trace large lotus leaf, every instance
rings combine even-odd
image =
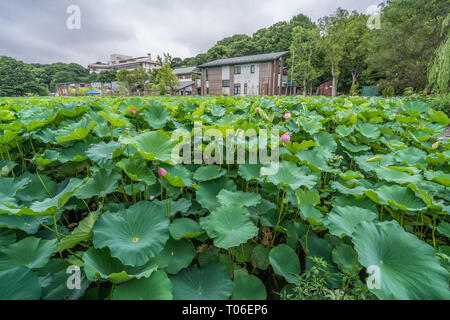
[[[44,167],[52,163],[57,161],[60,154],[60,153],[54,150],[47,149],[43,154],[35,154],[33,160],[38,166],[43,167]]]
[[[250,215],[247,209],[237,205],[226,205],[218,208],[211,212],[209,216],[201,219],[200,224],[207,232],[210,237],[214,239],[214,245],[220,248],[228,249],[239,245],[258,235],[258,228],[251,222]]]
[[[300,264],[299,259],[295,251],[289,246],[285,244],[281,244],[271,250],[269,256],[270,265],[271,264],[275,274],[279,275],[284,277],[287,282],[294,284],[300,282],[296,276],[300,273]]]
[[[298,189],[295,191],[295,195],[297,200],[297,204],[299,205],[306,204],[315,205],[320,203],[320,196],[318,192],[317,191],[313,191],[307,190],[309,191],[305,191],[302,189]]]
[[[183,214],[187,212],[190,207],[191,207],[192,203],[191,201],[185,198],[180,198],[179,200],[175,201],[168,199],[162,201],[156,200],[153,201],[154,204],[159,206],[162,209],[170,216],[174,216],[178,213],[182,213]]]
[[[356,253],[350,245],[344,244],[340,244],[334,248],[332,252],[332,258],[333,262],[337,265],[342,272],[348,275],[355,275],[359,273],[362,268],[362,266],[358,263]]]
[[[189,239],[190,238],[195,238],[199,236],[204,233],[203,229],[200,226],[195,220],[187,218],[177,218],[170,224],[169,229],[170,234],[174,239],[179,240],[185,238]]]
[[[308,222],[313,225],[320,225],[323,223],[324,219],[323,214],[311,204],[301,204],[299,205],[300,213],[301,217]]]
[[[143,182],[148,186],[152,185],[156,183],[156,179],[155,175],[147,166],[146,161],[138,159],[123,159],[115,164],[119,167],[126,173],[128,177],[134,181],[138,181]]]
[[[163,167],[166,169],[167,173],[165,177],[165,178],[172,186],[177,187],[189,187],[193,185],[193,183],[192,179],[193,173],[183,166],[169,166],[165,165],[161,167]]]
[[[403,106],[403,110],[407,111],[408,114],[415,117],[420,117],[420,113],[422,113],[426,114],[431,109],[430,105],[424,102],[420,101],[407,101]]]
[[[228,300],[232,293],[232,282],[228,273],[223,265],[218,263],[210,263],[200,268],[194,266],[183,270],[176,275],[170,277],[173,285],[173,296],[175,300]]]
[[[41,215],[41,216],[50,215],[54,214],[62,208],[72,196],[75,191],[81,186],[82,180],[75,178],[71,178],[64,189],[52,198],[48,198],[42,201],[35,202],[34,201],[30,207],[31,212],[26,211],[26,214]]]
[[[410,183],[416,183],[424,179],[422,177],[421,175],[412,175],[406,172],[399,171],[394,169],[383,167],[380,168],[378,168],[374,169],[379,179],[383,179],[390,182],[394,182],[399,184]]]
[[[314,136],[315,141],[316,141],[318,146],[322,148],[327,149],[331,152],[335,152],[337,148],[337,143],[336,143],[334,135],[327,132],[320,132]]]
[[[366,145],[360,144],[362,145],[356,145],[356,146],[350,142],[343,140],[339,140],[339,141],[344,148],[351,152],[356,153],[363,151],[371,150],[370,149],[370,147]]]
[[[261,164],[241,164],[239,167],[238,172],[241,177],[248,181],[251,180],[259,180],[260,176]]]
[[[261,244],[258,244],[253,250],[253,251],[250,258],[252,266],[255,268],[260,268],[258,269],[266,270],[269,264],[269,256],[271,249]]]
[[[448,223],[444,221],[442,221],[437,227],[437,231],[443,235],[444,235],[448,238],[450,238],[450,223]]]
[[[123,263],[127,265],[138,266],[145,264],[151,258],[160,253],[169,237],[169,220],[165,210],[150,202],[143,201],[137,203],[125,210],[117,213],[104,213],[97,221],[93,229],[94,235],[93,241],[96,248],[110,247],[111,255],[117,258]]]
[[[103,117],[114,127],[126,127],[130,126],[130,124],[126,118],[118,114],[113,113],[109,112],[100,112],[99,115]]]
[[[226,170],[216,165],[206,165],[208,166],[203,166],[198,168],[194,174],[194,179],[201,182],[206,181],[214,180],[219,178],[225,175],[226,174]]]
[[[90,248],[83,254],[84,269],[89,280],[93,281],[97,279],[104,279],[116,284],[125,282],[135,278],[139,279],[145,277],[149,277],[152,273],[156,271],[158,267],[154,261],[152,260],[147,261],[144,265],[137,267],[127,266],[122,264],[119,259],[112,257],[108,248],[98,249],[94,248]]]
[[[13,230],[5,229],[0,229],[0,247],[5,247],[16,242],[16,234]]]
[[[72,162],[70,161],[77,162],[81,162],[87,159],[88,158],[86,154],[87,149],[89,148],[89,143],[77,142],[76,144],[71,147],[67,148],[63,148],[59,155],[58,160],[59,162],[63,163]]]
[[[102,197],[106,196],[111,193],[118,191],[118,182],[121,178],[121,174],[115,171],[103,168],[98,171],[94,173],[92,177],[87,179],[85,183],[74,193],[74,196],[80,199],[89,199],[95,196]]]
[[[41,287],[38,278],[31,270],[27,268],[22,266],[16,267],[12,267],[8,270],[4,271],[0,271],[0,300],[39,300],[41,293]]]
[[[43,175],[31,174],[27,172],[21,177],[25,177],[29,178],[29,182],[16,194],[16,198],[22,201],[27,202],[38,201],[43,200],[49,197],[48,191],[52,195],[57,194],[57,184],[52,179],[47,176]]]
[[[299,121],[304,131],[305,131],[311,135],[312,135],[319,132],[322,128],[322,124],[320,120],[316,119],[312,119],[304,118],[303,119]]]
[[[63,238],[57,245],[57,249],[61,252],[67,249],[73,248],[74,246],[83,241],[90,239],[93,235],[92,229],[95,223],[98,218],[98,214],[94,213],[90,213],[85,219],[81,221],[77,227],[73,230],[71,234]]]
[[[117,287],[114,290],[112,298],[114,300],[172,300],[172,284],[165,272],[161,271],[157,271],[148,278],[132,280]]]
[[[413,147],[403,149],[399,150],[394,153],[394,158],[398,161],[405,165],[412,166],[416,166],[423,169],[426,169],[427,167],[426,161],[427,153],[417,148]]]
[[[306,175],[300,167],[293,163],[288,161],[283,161],[279,163],[279,169],[275,174],[265,167],[261,168],[261,176],[267,176],[267,180],[275,185],[281,185],[286,187],[290,187],[294,191],[300,187],[305,186],[311,189],[317,184],[317,176],[313,175]]]
[[[377,125],[369,123],[358,123],[356,127],[357,129],[361,134],[367,138],[372,139],[377,139],[380,135],[380,131]]]
[[[56,240],[44,240],[32,237],[28,237],[14,244],[12,244],[5,248],[0,249],[0,270],[5,270],[19,266],[25,266],[31,269],[43,267],[47,264],[51,256],[57,252],[56,245]]]
[[[420,300],[427,299],[450,299],[448,284],[448,271],[441,266],[432,247],[412,234],[404,231],[402,227],[395,221],[379,223],[365,221],[357,226],[353,235],[353,239],[360,263],[367,268],[371,267],[379,270],[380,286],[370,289],[379,299],[400,299],[405,300],[416,299]]]
[[[318,147],[311,150],[301,150],[296,153],[296,157],[300,160],[302,164],[306,164],[314,171],[318,172],[327,171],[331,171],[332,169],[327,163],[328,160],[334,156],[328,149]]]
[[[253,275],[243,274],[235,278],[233,282],[233,287],[232,300],[265,300],[267,296],[266,289],[264,285],[260,279]]]
[[[8,176],[8,174],[18,165],[12,161],[1,160],[0,163],[0,178]]]
[[[347,127],[343,125],[340,125],[336,127],[335,132],[340,135],[339,136],[343,137],[347,136],[352,133],[353,133],[354,128],[352,127]]]
[[[121,147],[121,142],[112,141],[108,143],[102,142],[101,142],[97,144],[93,145],[86,151],[86,155],[93,161],[98,164],[101,165],[110,160],[115,156],[116,156],[115,151]]]
[[[431,109],[430,109],[428,113],[429,113],[430,119],[434,122],[438,123],[443,126],[447,126],[450,122],[450,120],[444,112]]]
[[[14,139],[18,136],[18,132],[13,131],[9,130],[1,130],[3,131],[1,135],[0,136],[0,144],[5,145],[6,145],[14,141]]]
[[[255,206],[261,203],[261,197],[259,194],[251,192],[235,191],[231,191],[224,189],[217,195],[218,202],[223,205],[229,205],[234,204],[242,206],[247,207]]]
[[[27,177],[19,178],[0,178],[0,183],[1,187],[0,192],[0,203],[5,202],[15,203],[15,199],[14,198],[17,192],[18,192],[24,188],[30,181],[31,180]]]
[[[61,127],[56,133],[57,142],[60,143],[71,141],[83,140],[88,136],[92,129],[96,126],[96,122],[89,122],[85,117],[77,123],[71,123]]]
[[[216,198],[219,193],[222,189],[226,189],[232,191],[236,191],[236,186],[233,180],[222,177],[222,178],[216,180],[200,183],[196,192],[196,199],[202,207],[211,211],[220,206],[220,204]]]
[[[450,174],[440,171],[426,171],[425,173],[425,177],[429,180],[431,180],[443,185],[446,187],[450,187]]]
[[[387,186],[389,185],[383,185],[374,191],[370,190],[364,192],[370,199],[379,204],[384,205],[390,205],[403,211],[419,211],[423,210],[427,208],[426,204],[419,198],[415,194],[411,189],[406,187],[402,187],[397,185]]]
[[[347,206],[343,207],[335,206],[330,213],[327,220],[326,224],[330,231],[330,233],[339,237],[347,236],[351,236],[355,229],[356,225],[362,221],[373,221],[378,218],[376,214],[370,210],[358,207],[352,206]]]
[[[169,109],[165,106],[160,104],[153,104],[153,105],[143,111],[144,117],[144,118],[148,123],[150,127],[156,130],[161,129],[163,128],[170,117],[170,113]]]
[[[0,214],[0,227],[3,228],[5,227],[11,229],[17,229],[22,230],[28,234],[34,234],[39,230],[40,225],[37,219],[33,216],[24,215],[20,216],[16,215]]]
[[[172,151],[176,145],[176,142],[172,141],[170,136],[168,133],[161,131],[154,131],[141,134],[133,138],[122,138],[121,142],[125,144],[130,144],[134,146],[146,160],[159,160],[168,163],[178,163],[179,156],[176,153],[172,154]]]
[[[167,267],[167,272],[170,274],[177,274],[181,270],[189,266],[196,255],[196,250],[194,246],[190,240],[185,239],[181,240],[177,240],[169,239],[166,244],[164,248],[158,255],[154,260],[160,269],[161,268]]]

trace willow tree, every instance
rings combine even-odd
[[[444,37],[446,33],[446,38],[441,44],[439,48],[437,49],[435,59],[434,57],[433,63],[429,71],[429,83],[432,88],[437,92],[443,94],[447,94],[449,91],[450,69],[450,34],[449,30],[450,20],[450,15],[449,13],[444,21],[443,21],[441,33]]]

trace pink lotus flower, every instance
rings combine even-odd
[[[372,97],[370,100],[370,102],[374,102],[375,101]]]
[[[151,201],[155,199],[155,196],[153,195],[152,194],[149,198]]]
[[[399,109],[396,109],[395,113],[396,111],[396,114],[398,114],[400,113]]]
[[[255,112],[258,112],[259,110],[259,108],[257,108],[256,107]]]
[[[167,173],[167,171],[163,168],[159,168],[158,170],[158,174],[160,177],[164,177]]]
[[[367,99],[367,97],[364,97],[364,99]]]
[[[230,110],[229,114],[233,114],[232,110],[231,112]]]
[[[137,112],[137,110],[135,109],[130,109],[129,112],[133,114],[136,114]]]
[[[285,142],[286,143],[290,141],[291,139],[290,135],[286,132],[286,133],[281,136],[281,141]]]
[[[291,118],[291,114],[289,113],[285,113],[283,117],[284,119],[288,119]]]
[[[387,99],[384,101],[388,102],[391,100]]]

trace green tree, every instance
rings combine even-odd
[[[442,25],[442,29],[441,34],[444,35],[446,34],[446,38],[441,44],[437,50],[436,55],[434,59],[431,67],[428,74],[430,86],[437,92],[441,94],[447,94],[449,91],[450,69],[450,34],[449,30],[450,20],[450,14],[448,14]]]
[[[428,83],[427,72],[431,64],[431,60],[444,37],[441,33],[442,22],[448,14],[449,4],[447,0],[429,0],[425,1],[415,0],[388,0],[382,5],[381,28],[369,31],[370,38],[368,42],[369,50],[369,56],[367,60],[370,70],[380,71],[382,75],[378,82],[383,87],[391,86],[400,91],[407,87],[412,87],[416,89],[428,89]]]
[[[157,60],[159,68],[153,70],[150,76],[151,81],[155,90],[158,90],[161,95],[166,95],[169,91],[173,94],[176,91],[179,84],[179,80],[173,72],[173,70],[170,66],[170,60],[166,55],[163,57],[158,56]]]
[[[34,94],[38,94],[43,92],[37,81],[36,76],[33,72],[31,66],[9,57],[3,56],[0,59],[0,96],[23,96],[31,93]]]
[[[130,71],[126,69],[120,69],[122,70],[118,71],[116,78],[118,82],[120,82],[125,85],[129,95],[135,90],[132,91],[132,88],[134,88],[134,84],[133,78]]]
[[[66,71],[57,71],[53,76],[50,85],[51,87],[55,87],[56,85],[60,83],[71,82],[77,81],[77,76],[74,72]]]
[[[135,80],[143,91],[144,95],[147,94],[147,90],[146,88],[147,82],[149,79],[149,74],[144,68],[140,67],[138,68],[137,68],[132,71],[132,75]]]
[[[101,84],[102,90],[103,92],[103,85],[106,83],[110,83],[112,90],[112,82],[116,80],[117,72],[118,71],[112,70],[102,70],[98,75],[97,81],[98,80]]]

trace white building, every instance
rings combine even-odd
[[[151,55],[150,52],[147,56],[143,57],[138,57],[134,58],[130,56],[128,56],[117,54],[111,54],[110,61],[106,64],[100,64],[96,63],[87,65],[90,73],[99,73],[105,70],[114,70],[118,71],[122,69],[126,69],[131,70],[141,67],[148,71],[153,69],[157,67],[157,62],[151,59]]]

